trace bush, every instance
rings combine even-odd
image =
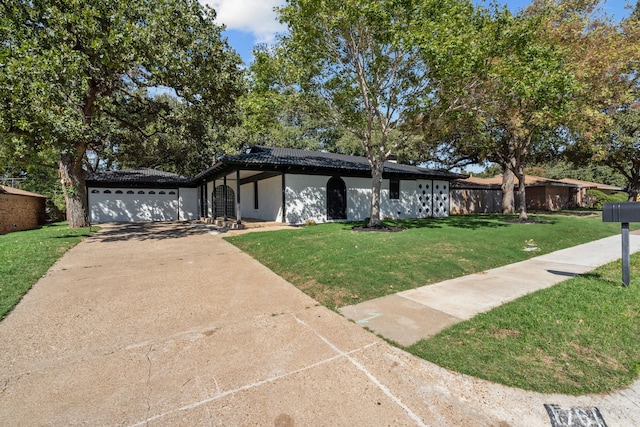
[[[618,192],[608,195],[598,190],[592,189],[587,190],[587,194],[589,198],[588,206],[591,208],[602,209],[604,203],[609,202],[624,202],[628,200],[628,194],[624,192]]]
[[[606,202],[624,202],[628,201],[629,196],[628,193],[624,192],[617,192],[616,193],[612,193],[612,194],[607,196],[607,198]]]

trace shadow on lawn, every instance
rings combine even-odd
[[[513,225],[524,224],[519,222],[517,215],[487,214],[485,215],[463,215],[440,218],[409,219],[401,220],[383,220],[383,224],[391,226],[403,227],[407,229],[419,229],[423,228],[440,229],[446,226],[456,228],[474,230],[484,228],[499,228],[508,227]],[[553,224],[558,222],[552,218],[546,217],[542,220],[530,215],[530,223],[527,225],[538,224]],[[363,221],[343,223],[345,230],[350,230],[354,226],[360,226],[364,224]]]
[[[449,227],[473,230],[483,228],[501,228],[511,226],[505,221],[513,219],[513,216],[505,215],[493,215],[483,216],[475,215],[473,216],[452,216],[444,218],[408,219],[393,222],[408,229],[431,228],[438,228]]]
[[[473,230],[483,228],[497,228],[508,227],[514,224],[508,222],[518,217],[507,215],[478,215],[470,216],[452,216],[444,218],[430,218],[416,219],[394,220],[383,220],[383,224],[391,226],[403,227],[407,229],[419,229],[423,228],[440,229],[444,227],[450,227]],[[361,226],[365,222],[360,221],[356,222],[350,222],[342,223],[344,230],[350,230],[355,226]]]

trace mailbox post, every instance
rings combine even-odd
[[[602,213],[603,222],[621,222],[622,244],[622,281],[625,286],[629,286],[630,280],[630,264],[629,233],[629,222],[640,222],[640,203],[634,202],[628,202],[610,203],[604,203]]]

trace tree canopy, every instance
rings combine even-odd
[[[640,45],[640,1],[631,15],[613,30],[601,31],[597,40],[589,46],[589,60],[580,72],[587,75],[587,95],[594,105],[601,108],[590,116],[601,119],[589,128],[578,129],[574,136],[575,142],[567,153],[568,158],[579,165],[589,164],[602,165],[613,168],[625,177],[630,201],[636,201],[640,192]],[[594,70],[599,70],[603,77],[593,78]],[[604,68],[601,64],[605,63],[602,58],[608,59],[608,68]]]
[[[476,41],[469,56],[475,57],[473,70],[454,79],[443,79],[442,83],[452,88],[442,91],[445,103],[458,102],[462,107],[445,117],[443,129],[450,129],[449,137],[435,144],[444,149],[460,158],[485,159],[500,164],[503,169],[503,212],[513,210],[513,201],[508,199],[513,193],[513,176],[519,179],[520,219],[527,219],[524,170],[532,158],[546,158],[552,150],[561,151],[577,137],[590,140],[603,131],[607,122],[606,109],[625,97],[626,92],[621,82],[620,70],[625,69],[625,59],[637,44],[619,26],[604,19],[594,18],[598,1],[564,1],[536,0],[528,7],[514,14],[505,8],[496,6],[484,11],[479,7],[480,23],[471,37]]]
[[[430,76],[434,62],[446,67],[446,46],[436,44],[445,37],[423,40],[423,46],[428,45],[432,50],[422,49],[416,43],[417,18],[429,25],[434,35],[452,34],[465,20],[450,17],[472,9],[470,2],[461,0],[429,0],[420,2],[391,0],[374,1],[362,0],[292,0],[279,10],[280,21],[288,26],[288,33],[280,38],[275,46],[261,53],[270,56],[269,63],[274,65],[257,70],[263,74],[275,73],[287,78],[262,78],[281,92],[298,93],[309,114],[350,135],[359,142],[372,168],[372,188],[370,226],[380,226],[380,193],[384,163],[390,155],[406,145],[409,139],[420,127],[421,116],[432,109],[434,81]]]
[[[73,228],[86,223],[85,176],[97,156],[122,156],[135,144],[149,144],[153,139],[160,147],[163,140],[175,150],[186,150],[189,145],[214,140],[215,128],[233,125],[237,119],[236,100],[244,90],[239,58],[221,37],[221,27],[214,23],[215,12],[194,0],[176,0],[91,2],[66,0],[50,1],[9,0],[0,4],[0,103],[0,149],[16,163],[28,164],[44,154],[55,156],[66,200],[68,220]],[[193,160],[202,166],[203,158]]]

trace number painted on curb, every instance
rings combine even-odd
[[[608,427],[597,407],[590,407],[586,408],[578,407],[562,408],[558,405],[552,404],[543,404],[550,418],[552,427]]]

